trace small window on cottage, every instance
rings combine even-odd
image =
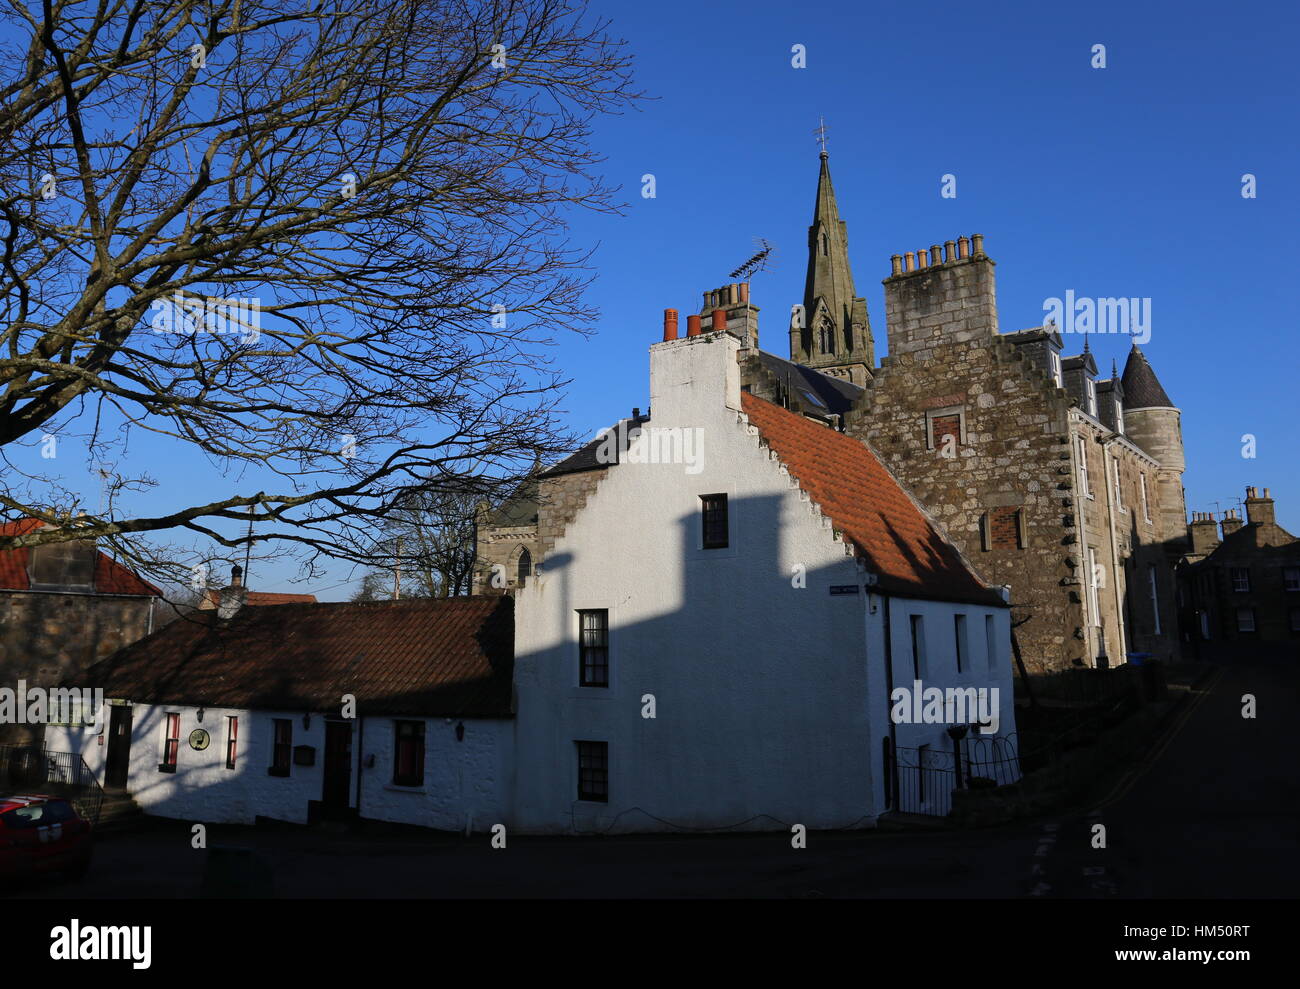
[[[957,613],[954,617],[954,628],[956,667],[959,674],[964,672],[968,650],[967,635],[967,615]]]
[[[1242,593],[1250,591],[1250,573],[1248,568],[1234,567],[1230,569],[1232,586],[1234,592]]]
[[[286,777],[290,775],[292,748],[292,721],[288,719],[273,719],[273,738],[272,763],[268,770],[268,775]]]
[[[586,801],[608,802],[608,743],[601,741],[580,741],[576,741],[578,766],[578,799]]]
[[[925,660],[924,625],[922,615],[910,615],[911,646],[913,665],[914,679],[923,679],[926,665]]]
[[[166,716],[162,758],[159,768],[160,772],[175,772],[177,766],[180,731],[180,713],[168,713]]]
[[[395,724],[395,739],[393,784],[400,786],[421,786],[424,780],[425,736],[425,722],[398,720]]]
[[[1236,611],[1238,632],[1243,633],[1254,633],[1256,628],[1254,608],[1238,608]]]
[[[579,610],[580,685],[584,686],[609,687],[608,629],[608,610]]]
[[[226,719],[227,730],[226,735],[226,750],[225,767],[232,770],[236,768],[238,724],[238,717],[229,715]]]
[[[726,548],[729,544],[729,529],[728,502],[726,494],[701,495],[702,525],[702,540],[704,549]]]

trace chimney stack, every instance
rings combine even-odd
[[[750,287],[748,282],[737,282],[703,293],[703,303],[700,316],[710,315],[712,331],[726,330],[741,341],[743,349],[758,349],[758,319],[759,309],[750,300]]]
[[[226,620],[231,618],[238,612],[245,602],[247,597],[247,592],[242,583],[242,569],[238,564],[232,567],[230,585],[220,591],[220,599],[217,611],[219,619]]]
[[[1224,539],[1241,528],[1244,524],[1236,509],[1230,509],[1225,511],[1221,524],[1222,535]]]
[[[1258,489],[1253,486],[1246,489],[1247,496],[1245,504],[1248,523],[1255,525],[1275,525],[1275,514],[1274,503],[1268,488],[1264,488],[1262,496],[1258,495]]]
[[[1194,512],[1189,527],[1189,533],[1192,546],[1192,551],[1191,555],[1199,557],[1207,556],[1217,548],[1220,542],[1218,535],[1218,527],[1212,513]]]

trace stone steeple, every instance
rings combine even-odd
[[[809,255],[802,313],[796,308],[792,315],[790,329],[790,360],[863,385],[871,376],[871,370],[875,363],[874,348],[865,299],[856,296],[848,255],[846,223],[840,219],[830,175],[827,152],[820,152],[820,169],[813,221],[809,229]]]

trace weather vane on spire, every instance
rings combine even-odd
[[[825,126],[823,116],[819,116],[819,127],[814,130],[814,134],[819,142],[822,156],[827,154],[826,145],[826,137],[827,129]]]

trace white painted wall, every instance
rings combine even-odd
[[[812,829],[868,826],[885,807],[872,782],[881,773],[880,739],[889,732],[883,653],[883,610],[870,611],[871,595],[830,595],[830,586],[860,584],[863,578],[841,541],[740,414],[736,341],[710,334],[651,348],[651,427],[701,429],[704,437],[702,469],[693,475],[682,465],[623,462],[608,470],[581,512],[516,599],[516,828],[537,832],[646,831],[685,828],[785,829],[798,822]],[[609,610],[611,687],[580,687],[577,636],[578,609]],[[577,739],[609,742],[609,803],[577,800]],[[700,495],[727,493],[731,526],[729,549],[701,549]],[[1006,610],[962,606],[982,625],[975,649],[983,654],[982,614],[997,611],[1005,628]],[[910,656],[906,618],[894,631],[896,655]],[[657,718],[642,718],[643,695],[654,694]],[[952,606],[922,602],[928,613],[951,615]],[[791,586],[796,564],[806,571],[806,587]]]
[[[326,718],[315,713],[305,729],[301,713],[206,708],[201,723],[194,707],[138,704],[134,705],[128,790],[147,814],[208,823],[251,823],[258,816],[300,824],[308,820],[308,802],[322,798]],[[394,718],[363,718],[354,723],[349,805],[355,807],[358,765],[361,773],[361,809],[363,817],[448,830],[463,830],[471,814],[476,830],[485,830],[506,817],[512,766],[512,728],[508,720],[465,720],[464,740],[455,739],[455,722],[443,718],[417,719],[425,722],[425,785],[411,788],[393,786]],[[50,750],[79,752],[102,783],[107,743],[99,744],[99,723],[93,728],[47,726],[46,744]],[[288,718],[293,724],[292,744],[316,747],[314,766],[291,765],[288,778],[267,775],[272,759],[274,718]],[[167,713],[181,713],[180,743],[175,773],[159,772]],[[226,716],[239,717],[236,769],[225,768]],[[190,732],[200,726],[212,736],[209,748],[197,752],[187,744]]]

